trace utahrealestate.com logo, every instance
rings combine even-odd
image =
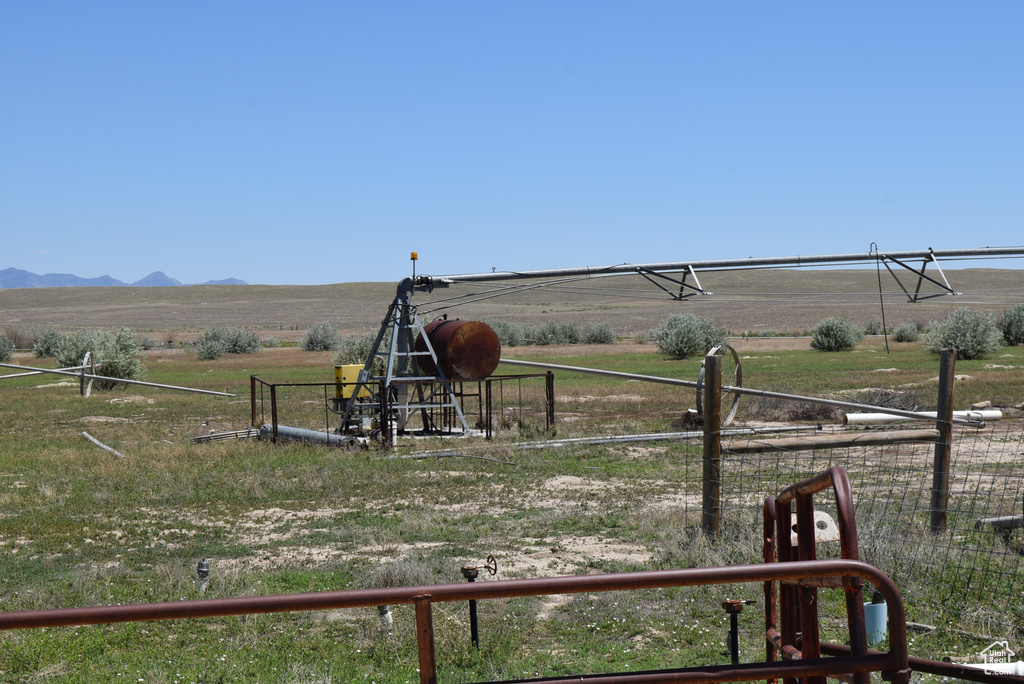
[[[993,666],[991,669],[987,667],[984,668],[986,673],[992,672],[1007,673],[1006,666],[1016,661],[1016,653],[1009,648],[1008,641],[1002,640],[1000,641],[995,641],[979,653],[981,661],[979,664]]]

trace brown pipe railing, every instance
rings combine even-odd
[[[905,625],[903,602],[894,584],[883,572],[862,562],[850,560],[825,560],[627,573],[523,579],[483,582],[167,602],[0,613],[0,630],[4,630],[318,610],[358,608],[413,603],[416,612],[421,684],[437,684],[431,607],[434,602],[481,600],[529,596],[775,581],[794,582],[799,585],[842,582],[853,578],[870,580],[888,602],[891,625]],[[726,682],[880,671],[897,684],[905,684],[908,679],[906,630],[894,629],[890,633],[889,652],[858,655],[658,671],[520,681],[649,683],[660,682]]]

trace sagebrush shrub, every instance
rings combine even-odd
[[[315,323],[309,328],[305,332],[299,343],[300,348],[307,351],[334,351],[338,349],[340,344],[340,337],[338,331],[337,326],[329,321],[320,321]]]
[[[541,345],[570,344],[579,344],[581,337],[580,332],[576,324],[572,322],[546,321],[537,328],[528,332],[528,339],[532,344]]]
[[[370,332],[360,335],[349,335],[340,339],[336,350],[332,357],[333,365],[340,365],[355,364],[364,365],[371,352],[378,333]],[[386,335],[378,352],[386,352],[390,346],[390,340]]]
[[[236,327],[215,327],[203,331],[196,340],[196,353],[198,358],[204,360],[211,360],[219,358],[226,354],[249,354],[261,351],[262,347],[257,333],[248,332]]]
[[[496,334],[502,347],[516,347],[526,344],[527,331],[523,325],[517,323],[501,320],[483,320]]]
[[[0,362],[4,363],[8,363],[13,359],[14,349],[15,348],[13,343],[6,334],[0,334]]]
[[[60,367],[73,367],[81,365],[87,351],[92,353],[92,361],[99,366],[97,374],[112,378],[139,379],[145,374],[145,366],[139,356],[140,348],[138,339],[130,327],[122,327],[115,333],[107,331],[79,330],[67,336],[62,336],[57,345],[54,356]],[[102,389],[112,389],[119,383],[115,380],[96,380],[97,386]]]
[[[839,318],[833,317],[828,317],[819,322],[813,331],[811,345],[812,349],[831,352],[852,350],[862,339],[864,334],[858,327]]]
[[[603,322],[598,324],[589,323],[584,325],[581,334],[581,339],[584,344],[616,344],[616,335],[611,325],[607,322]]]
[[[196,357],[200,360],[215,360],[224,356],[227,352],[227,343],[223,340],[215,337],[202,335],[197,340],[195,346]]]
[[[933,325],[926,338],[924,346],[929,352],[938,353],[943,349],[950,348],[956,350],[956,358],[965,360],[976,359],[996,350],[1002,345],[1003,339],[994,316],[986,311],[963,308],[958,308],[948,314],[945,319]]]
[[[917,325],[911,322],[903,322],[896,327],[892,333],[892,337],[895,342],[913,342],[917,341],[919,337],[919,333]]]
[[[1003,336],[1005,344],[1012,346],[1024,344],[1024,304],[1018,304],[1003,310],[1003,314],[999,317],[998,326]]]
[[[709,349],[727,341],[727,329],[719,326],[711,319],[699,317],[693,314],[673,314],[653,334],[659,351],[675,359],[684,359],[693,356],[706,354]]]
[[[33,352],[36,358],[52,358],[56,357],[59,346],[63,340],[64,336],[55,329],[49,327],[37,338],[33,346]]]

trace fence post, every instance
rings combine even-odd
[[[276,385],[272,384],[270,386],[271,414],[272,418],[272,442],[276,444],[278,436],[278,417],[277,406]]]
[[[703,487],[702,518],[701,526],[705,533],[717,536],[720,529],[721,507],[721,383],[722,357],[717,355],[706,356],[704,361],[703,430]]]
[[[545,379],[546,403],[546,429],[550,430],[555,424],[555,404],[554,381],[554,376],[553,371],[548,370]]]
[[[940,357],[939,383],[936,427],[939,432],[939,438],[935,445],[933,469],[933,477],[930,512],[931,512],[930,529],[934,534],[946,530],[948,518],[948,503],[950,484],[950,469],[954,388],[955,376],[956,349],[942,349]]]
[[[257,424],[256,397],[256,376],[250,374],[250,392],[251,414],[251,418],[250,427],[259,428]]]
[[[437,684],[435,648],[432,620],[431,594],[423,594],[413,597],[415,607],[421,684]]]

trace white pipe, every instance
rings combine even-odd
[[[1024,675],[1024,661],[1019,660],[1015,662],[974,663],[958,663],[959,666],[982,670],[986,673],[994,673],[1020,676]]]
[[[915,412],[917,419],[909,416],[884,413],[849,413],[844,415],[844,425],[873,424],[920,419],[921,420],[937,420],[937,412]],[[974,410],[970,411],[953,411],[953,417],[975,421],[996,421],[1002,419],[1002,412],[998,410]]]

